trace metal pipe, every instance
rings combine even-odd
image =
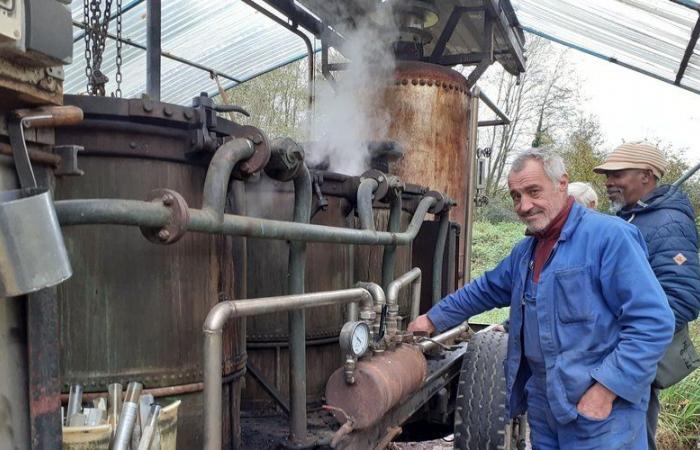
[[[209,311],[203,327],[204,338],[203,355],[204,381],[204,450],[222,450],[222,368],[223,352],[222,332],[224,325],[232,318],[292,310],[301,310],[308,307],[336,304],[346,304],[357,300],[365,307],[372,308],[372,297],[368,290],[358,288],[342,290],[242,300],[220,302]]]
[[[678,179],[672,184],[672,186],[679,187],[692,176],[700,169],[700,162],[693,167],[687,171]]]
[[[355,281],[354,273],[355,261],[355,249],[353,244],[347,246],[347,251],[348,267],[352,269],[349,271],[350,275],[347,285],[353,285]],[[357,321],[359,317],[359,310],[357,302],[348,303],[347,310],[347,321]],[[354,228],[354,215],[352,209],[345,218],[345,223],[347,228]]]
[[[373,337],[378,335],[380,331],[380,316],[382,308],[386,305],[386,298],[384,290],[378,284],[370,282],[359,282],[358,286],[368,291],[372,295],[373,301],[373,306],[374,318],[372,322],[371,332]],[[349,319],[356,321],[358,317]]]
[[[433,197],[424,197],[419,203],[410,223],[404,232],[394,233],[351,229],[311,224],[305,224],[224,214],[223,221],[216,221],[210,212],[194,209],[189,209],[190,218],[187,224],[187,231],[243,236],[267,239],[364,245],[405,245],[411,243],[417,234],[430,207],[436,202]],[[63,200],[54,202],[60,224],[64,226],[94,224],[105,224],[156,227],[162,227],[169,224],[171,215],[169,208],[154,202],[118,199],[82,199],[78,200]]]
[[[394,245],[384,247],[382,262],[382,288],[387,289],[394,277],[396,257],[396,246]],[[387,231],[390,232],[399,232],[401,223],[402,201],[401,192],[394,192],[390,200],[390,210]]]
[[[444,252],[446,244],[449,225],[449,210],[445,210],[440,215],[439,227],[436,245],[433,258],[432,289],[432,304],[434,305],[438,303],[442,297],[442,284],[443,266]]]
[[[207,212],[211,214],[217,222],[222,222],[224,217],[224,212],[230,176],[233,169],[237,163],[250,157],[254,152],[254,148],[251,142],[246,139],[233,139],[218,148],[211,160],[207,171],[204,185],[202,205],[202,212]]]
[[[307,431],[306,402],[306,336],[305,313],[302,309],[288,312],[289,346],[289,366],[290,432],[289,439],[292,443],[304,441]],[[294,222],[308,224],[310,220],[312,197],[312,182],[310,172],[302,161],[299,173],[294,179],[295,198],[294,211]],[[306,243],[302,241],[293,241],[289,243],[288,276],[288,294],[303,294],[305,289],[305,281]]]
[[[493,111],[501,120],[499,124],[506,125],[510,124],[511,122],[510,118],[503,112],[497,106],[482,90],[478,90],[478,95],[481,100],[485,103],[487,107]]]
[[[146,424],[144,424],[144,430],[138,445],[138,450],[150,450],[157,431],[158,424],[158,420],[161,410],[160,405],[156,404],[152,404],[150,408],[150,412]]]
[[[445,342],[456,338],[469,330],[469,325],[465,320],[462,324],[433,337],[418,344],[421,349],[424,353],[432,351],[432,350]]]
[[[122,409],[116,431],[110,446],[110,450],[127,450],[130,443],[133,429],[136,422],[139,406],[139,398],[143,387],[141,383],[133,382],[128,385],[124,400],[122,405]]]
[[[356,201],[357,205],[357,210],[360,221],[360,225],[362,229],[375,231],[373,208],[374,194],[378,187],[378,181],[372,178],[366,178],[361,181],[357,191]]]
[[[387,323],[387,334],[391,337],[397,333],[398,329],[397,319],[398,315],[398,296],[401,289],[406,286],[411,285],[412,289],[412,296],[411,319],[413,320],[418,314],[414,314],[420,304],[421,278],[421,270],[416,267],[407,272],[389,284],[386,295],[388,308]]]
[[[146,62],[146,73],[147,77],[146,84],[146,91],[149,97],[155,101],[160,101],[161,85],[161,0],[147,0],[146,14],[147,16],[147,28],[146,33],[147,37]]]

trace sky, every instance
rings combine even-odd
[[[585,111],[598,116],[605,139],[605,147],[610,150],[623,141],[630,141],[644,139],[659,139],[666,144],[670,144],[676,149],[685,148],[685,159],[692,164],[700,162],[700,95],[694,93],[572,49],[568,55],[575,62],[577,71],[581,77],[581,87],[584,99],[581,108]]]

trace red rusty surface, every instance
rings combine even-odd
[[[340,409],[353,420],[355,429],[362,429],[374,424],[393,407],[419,388],[427,375],[427,363],[422,353],[417,347],[410,345],[402,345],[393,350],[389,350],[358,362],[355,374],[355,384],[349,385],[345,382],[344,369],[340,368],[333,373],[326,386],[326,397],[328,405]],[[333,414],[340,423],[345,423],[346,416],[338,410],[333,410]]]
[[[397,62],[393,83],[386,87],[383,102],[383,109],[379,109],[376,117],[378,125],[388,123],[387,130],[377,130],[380,138],[398,141],[405,150],[404,157],[391,164],[390,171],[406,182],[422,185],[445,193],[458,203],[449,216],[451,220],[460,224],[464,231],[470,202],[468,198],[470,150],[468,123],[469,93],[466,79],[459,73],[449,68],[421,62]],[[460,261],[464,255],[463,243],[460,245]]]

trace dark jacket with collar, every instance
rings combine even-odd
[[[639,228],[647,244],[650,264],[667,297],[675,318],[677,331],[687,323],[696,319],[700,310],[700,263],[698,257],[698,236],[694,218],[694,212],[686,194],[680,190],[667,185],[658,187],[633,206],[623,208],[618,215]]]

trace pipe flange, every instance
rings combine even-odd
[[[382,172],[378,170],[374,169],[370,169],[362,174],[360,177],[361,181],[365,179],[373,179],[377,182],[378,186],[374,193],[374,200],[383,200],[389,192],[389,183],[388,176]]]
[[[428,212],[432,214],[438,214],[449,208],[448,204],[448,200],[446,196],[440,192],[436,191],[429,191],[423,195],[426,197],[436,198],[436,202],[432,205]]]
[[[286,137],[273,140],[271,144],[271,156],[269,161],[264,170],[267,175],[273,179],[285,182],[294,179],[301,171],[303,167],[305,156],[304,148],[291,138]]]
[[[253,143],[254,149],[254,153],[248,159],[237,164],[232,173],[233,177],[240,180],[246,180],[253,175],[263,170],[270,160],[271,152],[269,143],[264,133],[259,129],[253,126],[247,125],[241,127],[241,132],[236,134],[234,137],[247,139]]]
[[[157,189],[150,192],[148,201],[159,203],[168,208],[172,214],[168,225],[161,228],[140,227],[142,233],[145,238],[154,243],[166,245],[171,244],[176,242],[186,233],[189,220],[189,211],[187,203],[179,193],[173,190],[167,189]]]

